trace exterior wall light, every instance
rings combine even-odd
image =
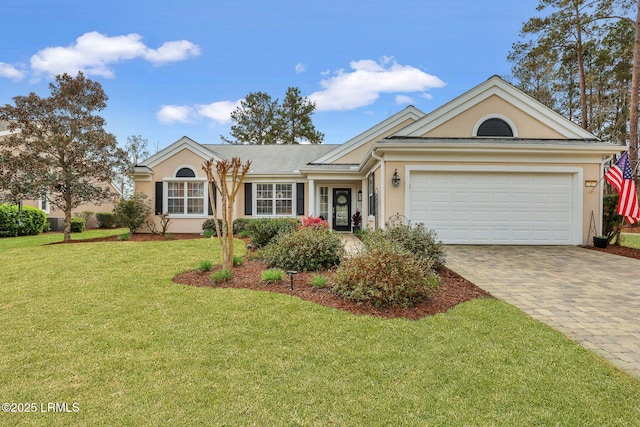
[[[391,181],[393,188],[397,188],[400,186],[400,182],[401,180],[398,174],[397,170],[396,168],[392,177]]]
[[[357,193],[357,201],[360,202],[362,201],[362,190],[359,190]]]

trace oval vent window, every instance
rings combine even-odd
[[[189,168],[184,167],[184,168],[179,169],[177,173],[176,172],[176,177],[181,178],[195,178],[195,174],[193,170]]]

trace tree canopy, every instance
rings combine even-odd
[[[322,143],[324,134],[316,130],[311,117],[315,110],[315,103],[300,95],[300,89],[293,87],[289,87],[281,104],[278,99],[273,100],[269,94],[262,92],[250,93],[231,114],[233,123],[230,130],[230,138],[221,135],[222,140],[228,143],[235,144],[268,145],[273,144],[299,144],[303,143],[314,144]]]
[[[66,74],[59,75],[49,84],[50,96],[41,97],[32,92],[27,96],[13,97],[14,105],[7,104],[0,108],[0,120],[8,122],[8,129],[13,132],[0,142],[0,188],[7,189],[4,196],[13,200],[46,198],[51,204],[65,213],[65,241],[70,240],[71,210],[83,204],[98,203],[114,198],[116,194],[109,188],[118,171],[125,169],[126,153],[117,146],[116,138],[104,129],[105,120],[97,113],[105,108],[108,98],[99,83],[89,80],[81,72],[75,77]]]

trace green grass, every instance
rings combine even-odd
[[[78,413],[0,413],[0,425],[364,425],[474,425],[554,425],[597,426],[636,425],[640,415],[640,382],[616,369],[584,348],[499,300],[474,300],[443,314],[416,321],[384,319],[354,315],[281,294],[233,289],[196,288],[172,283],[173,275],[192,268],[202,259],[219,259],[219,245],[210,239],[145,242],[112,242],[41,246],[32,238],[0,239],[0,395],[2,402],[78,402]],[[242,253],[242,242],[238,241],[237,253]]]

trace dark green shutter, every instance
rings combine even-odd
[[[299,215],[304,215],[305,213],[305,200],[304,187],[304,183],[297,183],[296,186],[296,214]]]
[[[244,213],[247,217],[252,215],[252,183],[245,183],[244,186]]]
[[[164,209],[163,208],[163,182],[156,182],[155,185],[155,214],[158,215],[162,215]]]

